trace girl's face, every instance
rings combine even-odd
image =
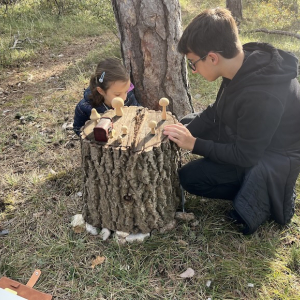
[[[127,93],[129,89],[130,85],[130,80],[129,80],[125,82],[123,81],[116,81],[112,83],[108,89],[108,90],[105,91],[103,90],[99,87],[97,87],[97,91],[104,97],[104,102],[107,106],[111,107],[111,101],[116,97],[120,97],[125,101],[127,97]]]

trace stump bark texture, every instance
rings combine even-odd
[[[176,210],[180,201],[180,187],[177,172],[180,161],[180,151],[176,144],[170,141],[162,134],[163,128],[166,124],[172,124],[177,123],[176,118],[168,111],[166,121],[161,120],[161,112],[138,107],[125,107],[123,117],[117,117],[114,110],[107,111],[102,117],[110,117],[113,121],[113,125],[116,135],[105,143],[95,141],[93,131],[94,124],[91,120],[86,123],[81,141],[82,162],[84,182],[83,197],[84,202],[83,215],[86,222],[98,228],[107,228],[114,231],[122,231],[130,233],[147,233],[155,229],[160,229],[173,222]],[[157,126],[155,134],[151,134],[148,124],[151,119],[157,121]],[[128,128],[128,134],[122,135],[121,128],[125,124]]]

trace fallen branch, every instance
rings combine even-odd
[[[16,36],[14,36],[14,42],[12,47],[9,48],[12,49],[23,49],[23,47],[17,47],[18,44],[21,44],[27,42],[30,44],[36,43],[34,44],[40,43],[37,41],[31,40],[31,39],[27,37],[24,39],[19,39],[19,34]]]
[[[13,45],[11,48],[11,49],[15,49],[17,45],[19,42],[18,38],[17,40],[16,38]]]
[[[289,36],[296,37],[294,38],[300,39],[300,34],[284,31],[278,30],[268,30],[264,28],[258,28],[260,29],[255,29],[248,32],[250,33],[257,32],[261,32],[269,34],[277,34]]]

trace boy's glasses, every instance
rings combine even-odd
[[[195,61],[194,63],[189,60],[188,61],[188,65],[190,68],[191,69],[194,71],[196,71],[196,66],[197,62],[198,62],[205,59],[208,55],[209,53],[204,56]],[[214,51],[212,52],[219,53],[224,52],[222,51]]]

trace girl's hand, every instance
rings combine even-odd
[[[186,127],[180,123],[175,124],[171,125],[166,125],[164,128],[163,134],[168,136],[169,139],[174,142],[181,148],[188,150],[193,150],[195,144],[196,138],[194,138]]]

